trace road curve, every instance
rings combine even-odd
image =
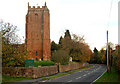
[[[70,84],[74,83],[77,84],[75,83],[80,83],[91,84],[105,72],[106,72],[106,66],[105,65],[91,64],[91,65],[95,66],[89,69],[84,70],[77,72],[74,73],[69,75],[64,76],[54,79],[43,81],[42,82],[51,84],[55,82],[61,84],[68,84],[72,83]],[[41,81],[36,81],[39,83],[41,83]]]

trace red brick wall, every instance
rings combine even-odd
[[[42,8],[39,7],[39,5],[36,9],[35,7],[31,8],[31,6],[28,6],[28,12],[26,16],[26,41],[27,51],[33,51],[28,54],[28,58],[31,59],[33,58],[34,59],[38,58],[39,61],[39,59],[46,60],[50,60],[51,56],[51,52],[50,37],[50,19],[49,8],[48,10],[47,6],[42,6]],[[36,54],[36,50],[37,52],[37,57]]]

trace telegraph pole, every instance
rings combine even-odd
[[[108,47],[108,31],[107,29],[107,72],[109,72],[109,54],[108,56],[109,51],[108,50],[109,50]]]

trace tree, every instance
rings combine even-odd
[[[103,49],[103,47],[100,51],[101,55],[101,62],[105,64],[106,60],[105,53],[106,55],[106,50]]]
[[[120,45],[118,45],[116,50],[115,51],[112,55],[113,55],[114,62],[114,66],[116,66],[116,68],[120,73]]]
[[[56,44],[53,40],[51,43],[51,51],[54,52],[56,50],[58,50],[58,44]]]
[[[114,44],[111,42],[107,43],[109,44],[111,49],[114,50]]]
[[[70,48],[70,55],[73,59],[74,60],[82,62],[86,62],[89,61],[92,54],[92,52],[87,44],[87,42],[86,44],[83,40],[83,37],[78,36],[74,34],[73,35],[73,41],[72,39],[71,44],[72,46]],[[81,38],[82,38],[82,39],[81,40]]]
[[[59,40],[59,44],[62,44],[63,37],[61,36]]]
[[[91,56],[92,56],[92,52],[89,47],[87,43],[85,43],[84,36],[81,37],[75,34],[72,35],[73,37],[72,38],[74,39],[71,39],[71,35],[70,36],[69,30],[66,30],[64,38],[60,37],[59,44],[60,45],[61,45],[59,49],[65,51],[67,53],[68,53],[69,56],[72,57],[72,58],[74,61],[87,62],[89,61]]]
[[[24,66],[24,61],[26,58],[26,54],[28,53],[25,52],[21,52],[25,49],[23,48],[24,49],[21,48],[23,45],[22,46],[17,43],[20,43],[20,39],[19,38],[16,34],[16,31],[17,27],[13,25],[12,25],[9,23],[0,22],[0,27],[2,30],[0,32],[2,35],[2,63],[3,67],[9,67],[20,66]],[[15,47],[14,45],[16,44],[18,46],[20,47]]]
[[[105,50],[102,48],[99,52],[98,50],[97,62],[98,64],[105,63],[106,59],[105,54]]]
[[[59,49],[63,47],[63,37],[61,36],[59,40],[59,44],[58,45]]]
[[[69,60],[69,56],[67,52],[63,50],[59,50],[57,51],[54,53],[53,53],[52,57],[52,61],[56,62],[54,63],[59,63],[63,65],[68,64]]]
[[[66,30],[64,38],[71,39],[71,36],[69,30]]]
[[[98,57],[98,51],[96,47],[95,47],[93,51],[94,52],[93,55],[93,62],[96,63],[97,63],[98,59],[97,61]]]

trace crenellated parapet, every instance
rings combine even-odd
[[[49,11],[49,10],[46,5],[46,3],[45,1],[45,5],[41,7],[40,6],[34,7],[36,6],[30,6],[28,1],[28,11],[34,11],[32,12],[36,11],[40,11],[44,10],[45,11]]]

